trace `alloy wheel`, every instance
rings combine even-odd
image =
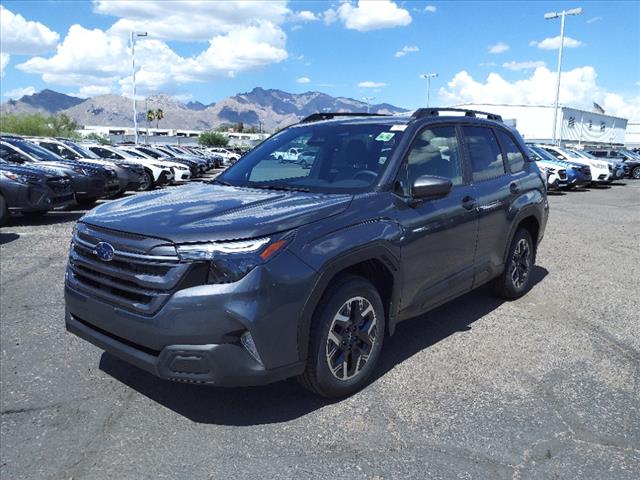
[[[358,296],[347,300],[336,313],[330,327],[326,348],[326,359],[329,369],[335,378],[344,381],[354,378],[365,367],[376,341],[377,331],[377,322],[375,310],[370,302],[366,298]]]
[[[531,250],[529,242],[525,238],[521,238],[517,243],[511,258],[511,279],[515,288],[518,289],[522,288],[526,282],[531,269]]]

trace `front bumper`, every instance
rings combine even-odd
[[[175,291],[158,310],[150,314],[139,313],[100,296],[100,292],[89,287],[69,267],[65,284],[66,320],[67,330],[122,359],[164,379],[227,386],[255,385],[269,383],[300,374],[304,367],[298,347],[299,320],[304,303],[314,285],[316,272],[286,250],[263,266],[256,268],[240,281],[231,284],[199,285]],[[260,359],[256,360],[240,342],[240,336],[246,332],[250,333]]]

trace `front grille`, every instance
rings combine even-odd
[[[65,195],[61,195],[53,197],[51,199],[53,205],[59,205],[65,203],[71,202],[74,198],[73,193],[72,193]]]
[[[591,174],[591,172],[590,167],[585,165],[586,166],[581,166],[579,169],[580,172],[586,175],[590,176]]]
[[[86,292],[108,303],[112,303],[124,309],[147,315],[151,315],[158,311],[175,290],[189,269],[189,264],[180,263],[173,247],[160,240],[126,235],[111,231],[104,235],[105,229],[94,229],[83,224],[78,224],[78,230],[73,239],[69,259],[69,280],[70,286]],[[115,253],[112,261],[101,261],[95,252],[95,246],[101,241],[106,241],[113,245]],[[161,251],[161,255],[143,252],[151,245],[151,251]],[[160,249],[153,247],[153,243],[158,245]]]
[[[63,194],[67,193],[71,191],[71,183],[67,178],[61,177],[48,178],[46,183],[51,190],[56,194]]]

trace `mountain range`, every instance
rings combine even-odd
[[[367,112],[367,103],[344,97],[335,97],[319,92],[308,92],[299,94],[289,93],[281,90],[256,87],[249,92],[240,93],[208,105],[195,101],[184,103],[164,94],[155,95],[143,100],[136,101],[139,125],[146,126],[146,110],[162,108],[165,117],[159,123],[159,127],[198,130],[207,130],[212,129],[224,123],[236,123],[241,122],[246,126],[261,126],[264,131],[272,131],[294,123],[313,113],[326,111],[345,112]],[[132,102],[130,98],[109,94],[84,99],[46,89],[39,92],[0,104],[0,112],[12,114],[29,113],[40,113],[48,115],[64,113],[80,125],[109,126],[130,126],[133,122]],[[369,110],[373,113],[402,113],[408,110],[385,103],[370,106]]]

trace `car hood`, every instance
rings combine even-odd
[[[103,204],[87,213],[81,221],[94,226],[159,238],[178,243],[242,239],[259,237],[292,229],[345,211],[353,195],[330,195],[234,187],[205,183],[200,183],[145,193]]]

